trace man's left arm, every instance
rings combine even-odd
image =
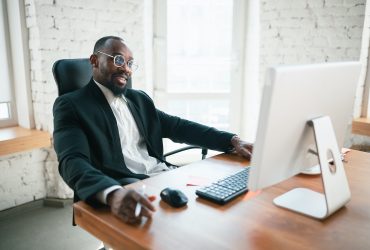
[[[242,140],[236,135],[225,131],[221,131],[215,128],[207,126],[171,115],[169,115],[159,110],[157,110],[162,126],[163,136],[176,142],[199,146],[214,150],[228,153],[233,152],[237,153],[248,159],[250,159],[253,147],[253,144]]]

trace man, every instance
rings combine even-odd
[[[163,149],[162,138],[168,138],[176,142],[186,143],[224,152],[234,151],[248,158],[251,156],[252,145],[241,140],[235,135],[173,116],[156,109],[151,99],[142,91],[127,88],[127,83],[135,66],[132,53],[121,38],[112,36],[100,38],[95,44],[93,54],[89,57],[93,70],[93,77],[86,86],[76,91],[58,97],[54,104],[53,112],[54,116],[54,146],[58,156],[59,164],[59,171],[64,180],[74,191],[75,201],[83,200],[94,206],[104,204],[110,206],[112,213],[128,223],[135,223],[140,222],[142,217],[150,217],[155,209],[151,203],[152,197],[148,197],[134,190],[127,190],[122,186],[171,169],[169,165],[163,158]],[[141,204],[141,214],[134,214],[137,203]]]

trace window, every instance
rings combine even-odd
[[[25,15],[25,7],[23,1],[0,1],[0,8],[0,83],[0,128],[14,126],[18,125],[25,128],[35,128],[34,124],[31,94],[30,64],[28,41],[29,41],[28,32]]]
[[[7,19],[7,13],[5,10],[5,1],[1,1],[0,4],[0,54],[2,55],[0,58],[0,90],[0,127],[6,127],[18,124],[17,123],[17,119],[14,98],[14,93],[11,82],[10,68],[11,64],[9,52],[9,33]]]
[[[236,12],[241,10],[235,5],[241,1],[225,0],[173,0],[169,1],[157,1],[154,12],[155,20],[154,30],[155,34],[154,40],[155,60],[154,66],[155,70],[155,77],[154,95],[155,101],[159,108],[171,114],[224,130],[238,133],[240,126],[240,116],[234,115],[241,112],[239,105],[241,101],[243,43],[244,25],[237,22],[242,22]],[[167,150],[171,150],[175,147],[168,141]]]

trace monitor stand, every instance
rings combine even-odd
[[[306,188],[296,188],[274,199],[274,204],[281,207],[286,208],[305,215],[319,219],[323,219],[326,218],[343,206],[350,200],[351,194],[349,188],[340,153],[331,121],[328,116],[324,116],[309,121],[308,123],[313,129],[317,148],[320,168],[321,170],[324,193],[320,193]],[[331,163],[328,163],[328,159],[332,159],[331,158],[335,160]]]

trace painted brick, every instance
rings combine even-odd
[[[143,14],[145,0],[123,0],[111,1],[91,0],[88,5],[84,0],[65,0],[61,1],[43,0],[25,0],[26,16],[26,22],[29,34],[30,62],[32,88],[32,96],[36,127],[38,129],[45,129],[52,132],[53,128],[52,106],[57,96],[57,90],[51,70],[53,64],[56,60],[64,58],[86,58],[90,56],[95,41],[103,35],[113,35],[122,36],[130,40],[132,50],[139,59],[144,57],[144,44],[141,39],[151,35],[146,35],[143,26],[144,19]],[[9,161],[7,157],[0,159],[0,171],[20,168],[20,171],[11,171],[9,179],[21,176],[25,182],[35,184],[34,179],[39,183],[36,189],[17,189],[13,188],[23,180],[18,178],[13,185],[1,180],[5,174],[0,177],[0,189],[1,195],[0,210],[26,202],[38,197],[42,198],[46,196],[63,198],[72,197],[73,192],[62,181],[57,170],[58,163],[54,151],[50,148],[46,158],[39,162],[30,164],[25,164],[34,153],[36,158],[39,154],[34,151],[10,157],[16,157],[18,159]],[[144,71],[143,67],[133,79],[138,82],[137,86],[145,82]],[[33,168],[39,169],[33,172]],[[6,190],[6,195],[2,196]]]
[[[369,43],[369,20],[364,27],[365,5],[366,0],[329,0],[283,1],[265,0],[260,3],[260,14],[261,28],[260,33],[261,41],[260,50],[260,79],[261,85],[264,81],[264,74],[266,67],[272,64],[311,63],[315,62],[357,60],[361,57],[361,60],[366,66]],[[361,105],[362,91],[363,87],[359,86],[356,99],[354,115],[359,114]],[[292,5],[300,5],[301,9],[297,9]],[[367,19],[369,19],[370,13],[367,13]],[[300,30],[296,27],[299,22]],[[289,21],[297,23],[289,24]],[[360,77],[364,80],[364,74]],[[361,47],[363,55],[361,55]]]
[[[46,155],[43,150],[34,150],[32,151],[26,152],[19,154],[10,155],[6,157],[2,157],[0,161],[0,166],[2,174],[0,176],[0,210],[2,210],[28,202],[45,197],[46,193],[44,177],[44,167]]]
[[[363,3],[361,4],[359,4],[354,6],[349,9],[348,13],[349,15],[358,16],[364,15],[365,11],[365,4]]]
[[[320,8],[324,7],[324,1],[322,0],[308,0],[307,2],[307,6],[309,6],[311,8]]]

